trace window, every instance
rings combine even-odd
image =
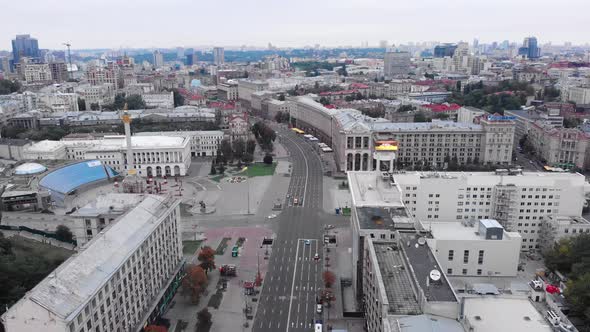
[[[469,257],[469,250],[464,250],[464,263],[468,263]]]
[[[462,269],[462,273],[463,275],[467,275],[467,269]]]
[[[447,270],[447,274],[451,275],[453,272],[452,268],[448,268]]]
[[[477,275],[482,275],[482,269],[477,269]]]
[[[448,255],[448,260],[451,261],[453,260],[454,256],[454,250],[449,250]]]
[[[484,254],[484,250],[479,250],[478,263],[478,264],[482,265],[480,264],[483,264]]]

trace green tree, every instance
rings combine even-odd
[[[233,156],[240,161],[246,151],[246,144],[243,139],[237,139],[235,140],[234,140],[232,145],[233,151]]]
[[[252,139],[249,139],[246,143],[246,152],[253,155],[256,147],[256,141]]]
[[[417,112],[414,116],[414,122],[430,122],[427,120],[429,120],[424,114],[423,112]]]
[[[99,110],[100,108],[99,104],[97,103],[91,103],[90,105],[90,109],[93,111]]]
[[[55,232],[56,237],[59,241],[66,242],[72,242],[73,240],[73,235],[71,231],[67,226],[63,225],[58,225]]]
[[[397,110],[397,112],[403,113],[416,110],[416,107],[415,107],[411,105],[401,105]]]
[[[269,154],[268,154],[264,156],[263,161],[265,164],[269,165],[273,163],[273,157]]]
[[[325,106],[326,105],[330,104],[330,101],[325,97],[321,97],[319,101],[321,104]]]
[[[20,83],[18,81],[14,81],[5,79],[0,79],[0,95],[4,95],[13,93],[19,91],[21,87]]]
[[[178,89],[174,89],[170,90],[173,92],[174,108],[175,107],[183,106],[185,102],[185,99],[183,95],[179,93]]]
[[[145,109],[146,105],[141,95],[135,94],[127,97],[125,100],[128,106],[128,109],[131,110]]]
[[[282,92],[280,95],[279,93],[278,100],[281,101],[285,101],[285,96]]]
[[[79,111],[85,111],[86,109],[86,104],[84,99],[80,98],[77,99],[77,100]]]
[[[220,143],[219,150],[225,159],[225,161],[230,162],[233,160],[233,149],[229,139],[225,138]]]
[[[124,108],[126,100],[125,98],[125,94],[123,93],[119,93],[115,95],[114,101],[112,105],[113,110],[121,110]]]

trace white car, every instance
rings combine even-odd
[[[272,214],[267,217],[269,219],[273,219],[277,217],[277,215],[276,214]]]
[[[316,307],[316,312],[319,314],[321,314],[323,310],[323,308],[322,304],[317,304]]]

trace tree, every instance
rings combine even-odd
[[[572,279],[568,281],[567,286],[565,293],[567,300],[571,303],[573,311],[577,314],[582,316],[587,323],[590,322],[590,272],[584,274],[577,279]]]
[[[210,175],[216,175],[217,171],[216,173],[215,163],[213,161],[211,164]]]
[[[323,277],[325,288],[331,288],[334,283],[336,279],[336,277],[333,272],[332,272],[328,270],[324,271],[322,275]]]
[[[124,108],[126,100],[125,98],[125,94],[123,93],[117,93],[115,96],[114,101],[112,105],[113,110],[121,110]]]
[[[56,239],[63,242],[72,242],[73,240],[73,235],[69,228],[67,226],[63,225],[58,225],[55,232]]]
[[[86,109],[86,104],[84,99],[80,98],[77,99],[77,100],[79,111],[85,111]]]
[[[278,97],[278,100],[281,101],[285,101],[285,96],[282,92]]]
[[[97,103],[91,103],[90,105],[90,109],[93,111],[99,110],[100,108],[99,104]]]
[[[404,113],[404,112],[408,112],[416,110],[416,107],[415,107],[411,105],[401,105],[397,110],[397,112]]]
[[[183,291],[186,295],[190,295],[191,300],[194,304],[198,303],[201,295],[205,291],[208,279],[205,270],[201,266],[195,265],[188,265],[186,270],[186,274],[182,281]]]
[[[268,154],[264,156],[263,161],[265,164],[269,165],[273,163],[273,157],[269,154]]]
[[[335,300],[335,297],[333,293],[330,289],[325,289],[321,291],[320,295],[320,299],[321,303],[326,304],[327,307],[331,307],[331,303]]]
[[[129,110],[133,110],[144,109],[146,108],[146,105],[141,95],[135,94],[131,95],[126,98],[126,102]]]
[[[219,150],[227,162],[234,160],[233,159],[233,149],[229,139],[225,138],[220,143]]]
[[[19,91],[21,87],[20,83],[18,81],[14,81],[5,79],[0,79],[0,95],[4,95],[13,93]]]
[[[233,155],[236,159],[241,160],[245,152],[246,146],[246,144],[243,139],[240,138],[233,141],[232,147],[233,149]]]
[[[414,122],[429,122],[427,118],[426,117],[423,112],[417,112],[414,116]]]
[[[256,141],[252,139],[248,139],[248,140],[246,143],[246,152],[253,155],[255,151],[256,145]]]
[[[204,327],[210,325],[212,321],[212,315],[209,311],[208,308],[204,308],[198,312],[197,315],[197,324]]]
[[[321,97],[319,101],[321,104],[325,106],[326,105],[330,104],[330,101],[325,97]]]
[[[456,83],[456,89],[457,91],[461,91],[461,82],[459,79]]]
[[[219,164],[218,168],[217,166],[218,171],[220,174],[224,174],[224,173],[226,169],[224,165],[223,164]]]
[[[185,101],[184,97],[183,95],[179,93],[178,89],[175,89],[175,88],[171,90],[173,93],[174,107],[176,107],[183,106]]]
[[[198,261],[200,262],[200,266],[205,270],[205,274],[212,270],[215,269],[215,252],[212,248],[208,246],[204,246],[200,251],[197,257]]]

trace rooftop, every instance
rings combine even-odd
[[[487,297],[478,297],[476,298],[465,298],[465,317],[469,324],[478,332],[512,331],[529,332],[552,331],[552,329],[544,318],[526,298],[509,298]]]
[[[549,215],[551,216],[547,216],[547,220],[555,224],[563,226],[574,225],[589,225],[590,227],[590,221],[589,221],[583,217],[579,216],[555,216]]]
[[[149,195],[132,210],[125,215],[116,223],[110,225],[101,236],[95,237],[90,243],[86,249],[71,257],[29,292],[19,302],[26,298],[36,303],[56,315],[66,320],[71,320],[83,309],[86,304],[104,285],[128,258],[159,225],[158,220],[166,211],[174,206],[178,202],[168,198]],[[18,303],[8,310],[7,315],[19,305]]]
[[[434,238],[438,240],[451,240],[455,241],[476,240],[486,240],[482,235],[478,234],[478,225],[474,223],[473,227],[468,224],[464,224],[460,222],[434,222],[430,223],[424,223],[424,229],[430,229]],[[515,232],[504,232],[504,237],[500,240],[493,240],[496,241],[510,241],[514,237],[520,237],[519,233]]]
[[[428,301],[441,302],[457,302],[457,298],[444,273],[441,273],[441,278],[439,282],[429,282],[430,272],[434,270],[441,270],[434,256],[427,243],[422,245],[418,243],[419,236],[413,233],[400,233],[401,243],[406,244],[403,248],[407,256],[413,271],[421,288],[424,292],[425,297]]]
[[[72,217],[81,217],[96,216],[108,213],[116,213],[121,214],[131,207],[138,205],[143,199],[143,195],[135,194],[109,193],[110,194],[96,196],[96,200],[90,202],[71,214]]]
[[[463,332],[465,331],[460,323],[456,320],[438,316],[423,314],[424,315],[419,315],[403,317],[393,316],[388,316],[389,323],[391,332]]]

